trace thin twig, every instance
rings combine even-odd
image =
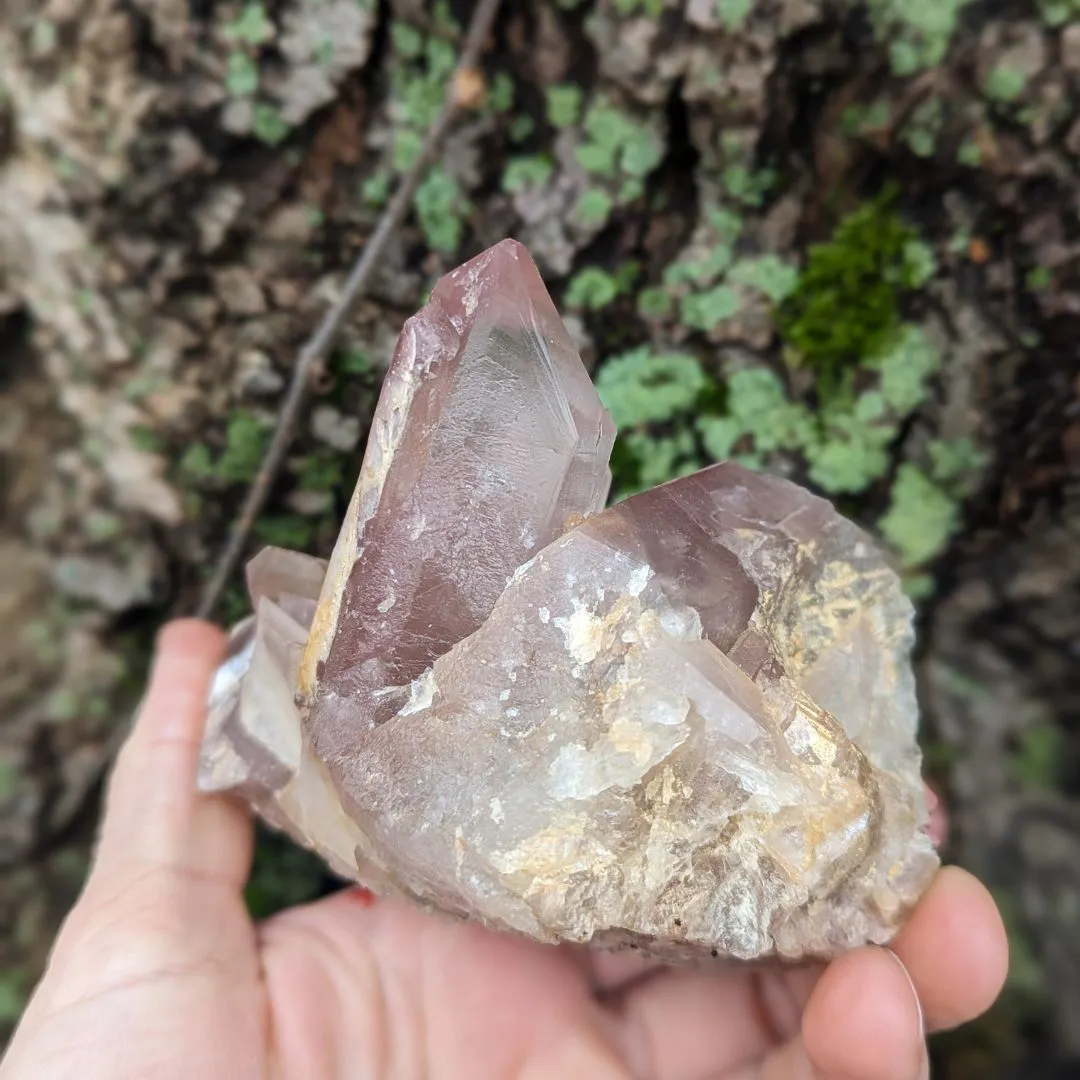
[[[299,416],[311,390],[313,379],[353,304],[365,290],[387,244],[408,213],[415,191],[458,112],[468,103],[464,86],[477,67],[502,0],[478,0],[454,73],[449,80],[441,110],[428,129],[416,160],[403,176],[352,269],[339,296],[300,351],[285,398],[281,406],[274,434],[198,605],[197,615],[202,618],[211,617],[237,564],[293,439]]]

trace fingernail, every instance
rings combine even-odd
[[[922,1062],[919,1074],[919,1080],[930,1080],[930,1060],[927,1045],[924,1039],[922,1046]]]
[[[911,989],[912,994],[916,1007],[920,1034],[924,1039],[926,1034],[924,1014],[917,990],[909,972],[902,960],[891,948],[883,947],[885,952],[892,958],[902,971]]]
[[[902,972],[911,990],[916,1007],[922,1060],[919,1071],[919,1080],[929,1080],[930,1074],[930,1065],[926,1039],[925,1017],[918,992],[909,971],[899,956],[891,949],[887,947],[882,948],[896,963]]]

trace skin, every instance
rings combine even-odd
[[[138,720],[114,767],[94,868],[54,947],[49,967],[0,1066],[0,1080],[188,1080],[377,1078],[381,1080],[810,1080],[915,1080],[928,1074],[923,1031],[951,1028],[981,1014],[999,994],[1007,969],[1007,944],[1000,918],[987,891],[963,869],[943,868],[890,950],[867,946],[824,966],[704,972],[643,967],[634,957],[543,946],[432,918],[354,888],[252,925],[241,897],[251,858],[253,830],[249,817],[228,799],[197,794],[194,783],[207,687],[225,639],[209,624],[185,620],[166,626],[159,640],[153,675]]]

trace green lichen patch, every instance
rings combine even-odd
[[[678,413],[691,410],[701,395],[710,385],[710,380],[696,358],[684,353],[655,353],[646,345],[607,360],[597,376],[596,385],[601,398],[618,428],[624,429],[646,424],[671,421]]]
[[[581,119],[579,140],[574,150],[575,161],[593,183],[583,194],[573,212],[581,224],[595,227],[606,222],[615,206],[624,205],[640,197],[645,192],[645,180],[662,161],[665,145],[663,132],[656,121],[640,117],[618,106],[613,99],[600,94],[590,102]]]
[[[867,6],[876,37],[888,46],[890,66],[896,75],[907,76],[940,63],[946,55],[958,23],[960,12],[970,0],[868,0]]]
[[[425,135],[443,106],[446,88],[457,63],[457,38],[461,31],[446,3],[435,4],[433,33],[426,34],[404,20],[392,20],[389,31],[393,133],[389,157],[389,173],[401,174],[413,166],[421,150]],[[432,165],[417,188],[413,201],[417,222],[429,248],[442,254],[449,255],[459,250],[473,205],[456,177],[440,162]],[[515,90],[512,78],[503,71],[492,78],[485,108],[492,112],[504,112],[513,105]],[[381,206],[388,196],[392,178],[380,168],[367,179],[376,183],[374,187],[365,186],[365,199],[373,206]]]
[[[919,566],[940,554],[954,533],[958,523],[958,504],[949,494],[912,463],[901,463],[891,489],[889,510],[878,520],[877,527],[881,534],[898,553],[905,568]]]

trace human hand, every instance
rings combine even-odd
[[[98,851],[86,888],[59,934],[50,963],[0,1067],[0,1080],[249,1080],[328,1080],[375,1077],[387,1080],[576,1080],[813,1080],[912,1080],[927,1075],[921,1012],[928,1030],[946,1029],[975,1017],[992,1003],[1004,980],[1008,954],[1002,924],[987,890],[961,869],[943,869],[890,950],[866,946],[825,966],[737,968],[709,972],[642,967],[635,957],[544,946],[433,918],[353,888],[252,925],[241,893],[249,869],[253,830],[247,814],[228,799],[197,794],[195,780],[206,692],[225,639],[208,624],[183,620],[163,630],[147,696],[111,779]]]

